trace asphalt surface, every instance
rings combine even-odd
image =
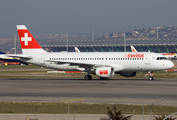
[[[177,80],[169,79],[156,79],[152,81],[145,79],[118,79],[102,80],[96,79],[87,81],[82,79],[0,79],[0,101],[11,102],[70,102],[93,103],[114,103],[119,104],[117,103],[132,104],[148,104],[171,105],[177,105]],[[163,98],[163,103],[162,101]]]

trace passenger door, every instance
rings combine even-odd
[[[147,53],[145,57],[145,65],[150,65],[151,61],[151,54],[149,53]]]

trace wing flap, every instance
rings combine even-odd
[[[47,60],[47,62],[54,62],[58,64],[69,64],[69,66],[73,66],[86,67],[91,67],[95,66],[95,64],[85,63],[72,62],[64,61],[55,61]]]
[[[44,60],[47,62],[54,62],[58,64],[69,64],[69,66],[73,66],[86,67],[93,68],[91,67],[105,66],[105,65],[100,64],[86,63],[82,62],[78,62],[64,61],[57,61],[53,60],[55,61],[51,60]]]

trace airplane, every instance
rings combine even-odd
[[[19,65],[25,64],[26,65],[28,65],[28,64],[13,58],[14,57],[7,57],[6,53],[4,53],[0,51],[0,61],[9,62],[13,63],[17,63],[18,61]]]
[[[177,54],[175,53],[160,53],[163,55],[167,57],[168,58],[174,58],[174,60],[177,56]]]
[[[176,53],[159,53],[167,57],[168,58],[176,58],[177,57]],[[137,52],[137,50],[133,47],[135,46],[131,46],[131,51],[133,52]],[[148,49],[148,51],[149,51],[149,50]]]
[[[137,50],[133,47],[135,46],[130,46],[131,48],[132,53],[133,52],[137,52]]]
[[[76,52],[80,52],[80,50],[76,47],[74,47]]]
[[[135,76],[137,71],[157,71],[169,69],[173,67],[174,63],[168,60],[162,55],[158,53],[148,52],[139,52],[135,53],[129,52],[78,52],[80,53],[74,52],[48,52],[44,51],[32,35],[28,30],[25,25],[17,25],[17,28],[20,42],[23,54],[8,54],[7,56],[16,58],[17,59],[26,63],[29,63],[43,67],[57,70],[70,71],[78,71],[87,72],[87,76],[86,74],[84,78],[86,80],[91,80],[92,78],[93,77],[89,74],[94,74],[100,77],[100,79],[105,79],[110,78],[114,76],[114,74],[119,74],[122,76],[129,77],[133,77]],[[151,74],[150,75],[149,80],[153,80],[153,78]]]

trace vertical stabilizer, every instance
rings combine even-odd
[[[76,47],[74,47],[76,52],[80,52],[80,50]]]
[[[45,52],[38,43],[28,30],[25,25],[17,25],[17,29],[18,33],[21,46],[23,54],[38,53],[40,53]]]
[[[132,45],[131,47],[131,51],[133,52],[137,52],[137,51]]]

